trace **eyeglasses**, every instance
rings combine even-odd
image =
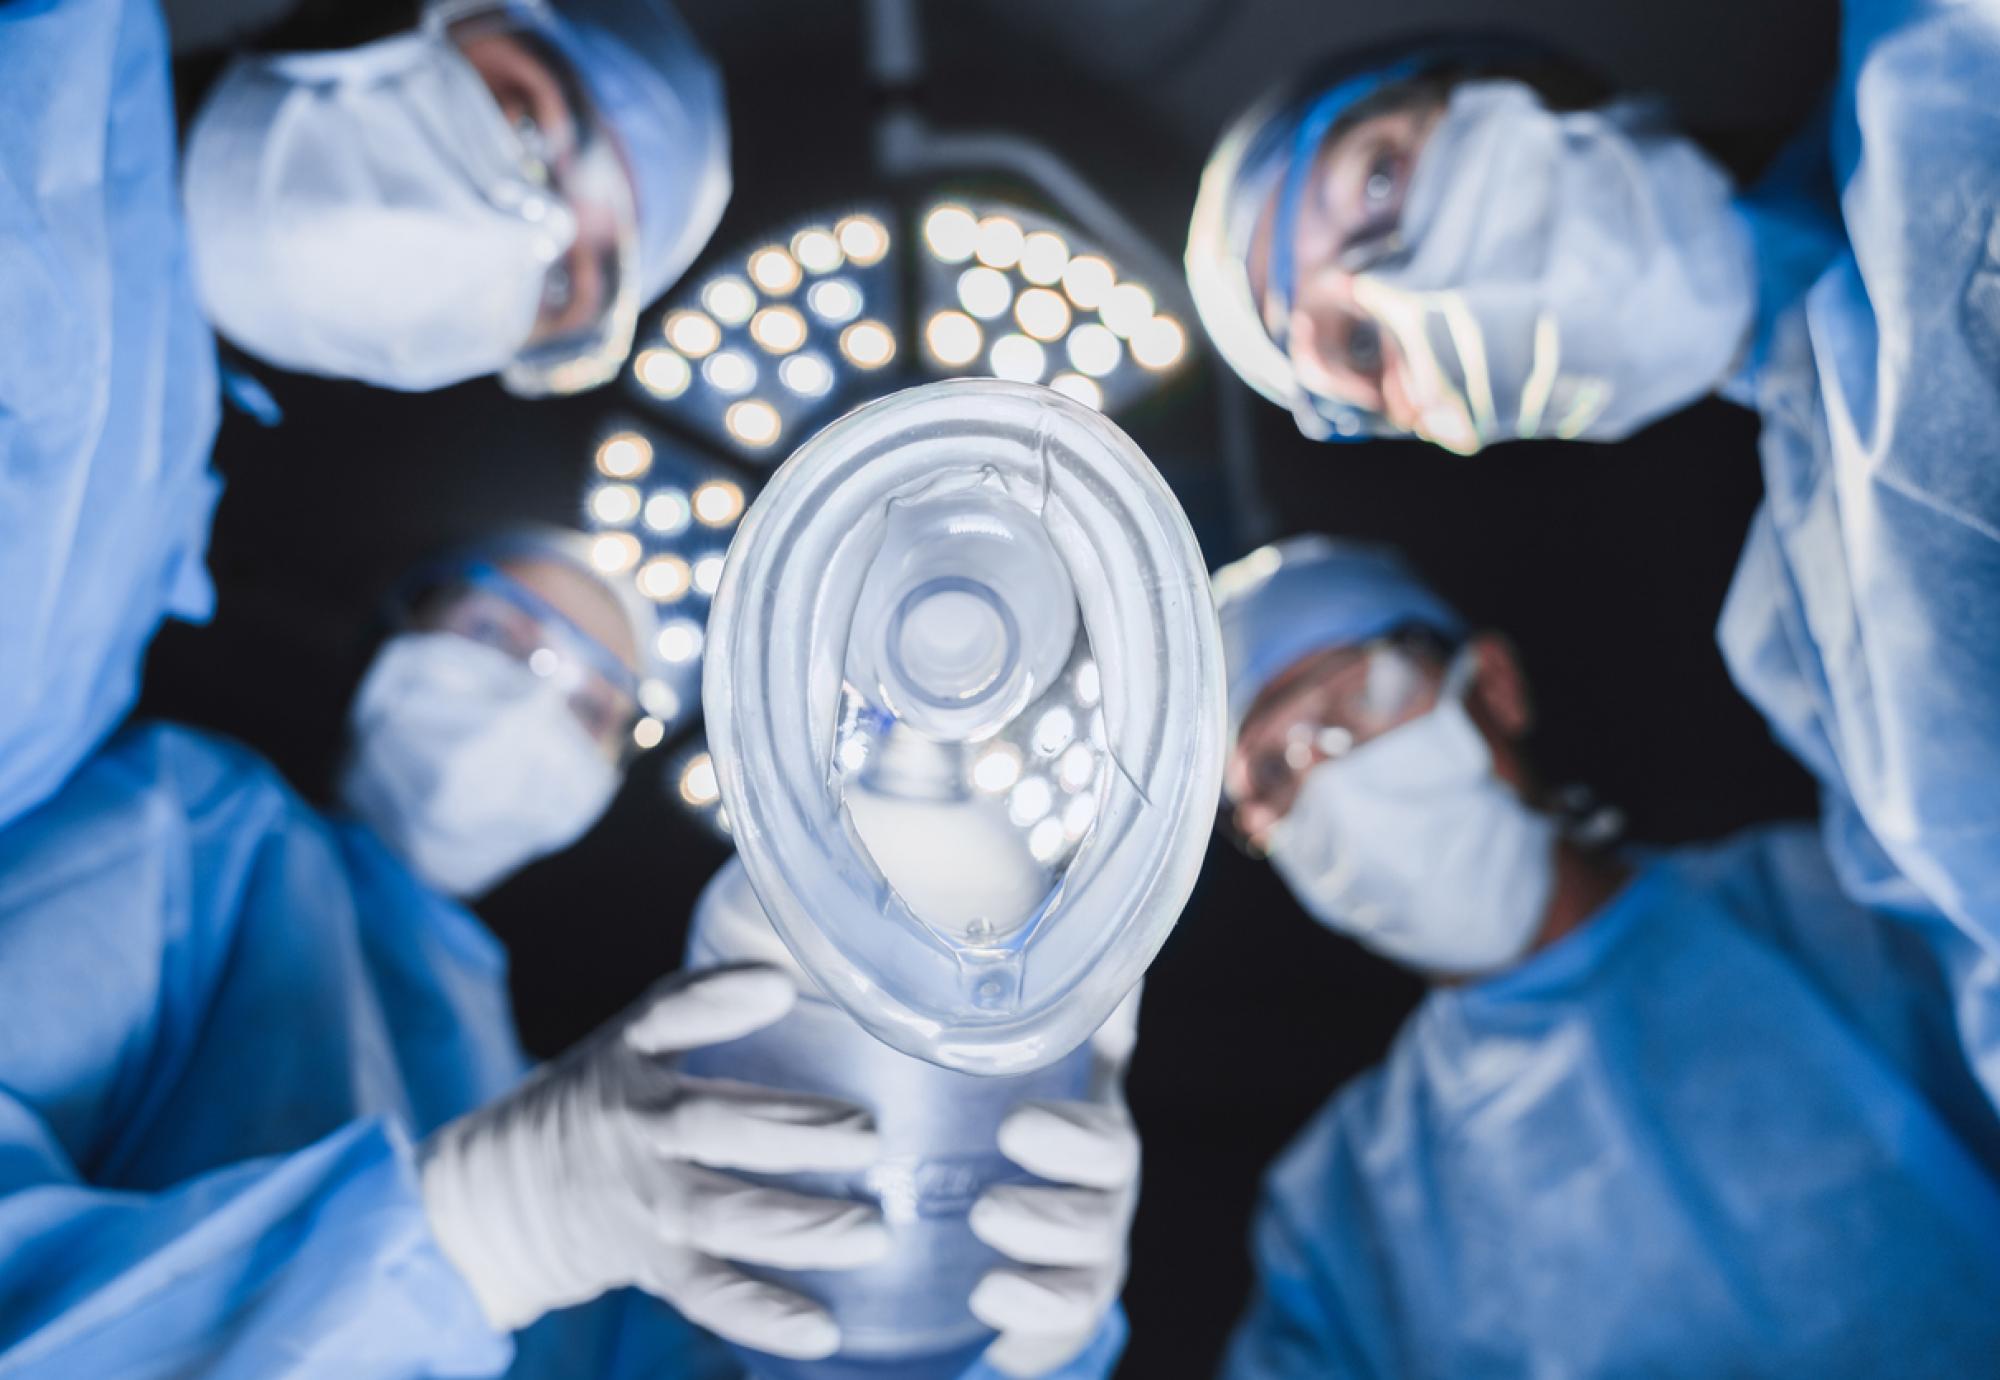
[[[1344,756],[1391,729],[1422,715],[1436,705],[1444,673],[1433,661],[1387,638],[1361,646],[1331,650],[1303,665],[1293,680],[1253,707],[1238,735],[1225,772],[1225,807],[1220,818],[1233,841],[1253,856],[1262,856],[1269,828],[1290,811],[1306,774],[1319,765]]]

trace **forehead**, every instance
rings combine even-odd
[[[630,669],[638,670],[638,653],[633,630],[620,601],[598,578],[562,561],[523,556],[501,562],[498,569],[563,614],[583,632],[608,650]]]

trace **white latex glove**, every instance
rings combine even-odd
[[[1128,1264],[1128,1234],[1138,1195],[1140,1143],[1123,1098],[1122,1077],[1136,1038],[1136,989],[1092,1040],[1097,1059],[1092,1100],[1024,1103],[1003,1121],[999,1133],[1000,1150],[1023,1169],[1052,1182],[1050,1186],[999,1185],[982,1194],[969,1215],[974,1234],[1017,1264],[988,1271],[969,1300],[973,1314],[999,1333],[984,1355],[993,1368],[1013,1377],[1043,1376],[1069,1362],[1091,1341],[1122,1288]]]
[[[838,1349],[839,1329],[824,1308],[792,1291],[752,1278],[723,1261],[736,1260],[785,1269],[839,1269],[869,1264],[888,1251],[888,1237],[875,1207],[753,1185],[718,1169],[778,1174],[863,1169],[877,1157],[875,1125],[866,1111],[833,1099],[691,1077],[678,1070],[678,1054],[745,1035],[783,1017],[797,996],[792,981],[774,968],[742,965],[669,978],[573,1051],[538,1072],[514,1093],[441,1128],[424,1146],[420,1183],[433,1232],[497,1329],[519,1329],[551,1309],[583,1302],[613,1287],[636,1284],[726,1339],[783,1357],[820,1358]]]

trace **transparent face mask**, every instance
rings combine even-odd
[[[990,381],[953,381],[900,393],[838,421],[791,458],[756,502],[732,549],[712,615],[704,700],[723,796],[753,885],[788,947],[827,993],[886,1043],[933,1062],[982,1074],[1044,1067],[1082,1043],[1134,985],[1176,919],[1198,869],[1219,791],[1225,730],[1219,639],[1200,552],[1173,496],[1136,447],[1107,419],[1044,388]]]

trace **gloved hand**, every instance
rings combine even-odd
[[[1122,1288],[1128,1261],[1127,1238],[1138,1195],[1140,1143],[1122,1094],[1123,1073],[1136,1040],[1136,989],[1092,1040],[1096,1062],[1092,1100],[1024,1103],[1004,1120],[998,1133],[1001,1151],[1022,1168],[1053,1183],[1049,1186],[999,1185],[984,1192],[971,1210],[970,1224],[976,1236],[1018,1264],[988,1271],[969,1301],[973,1314],[1000,1333],[984,1354],[991,1367],[1013,1377],[1043,1376],[1069,1362],[1091,1341]]]
[[[678,1070],[678,1054],[740,1037],[782,1018],[796,998],[794,983],[775,968],[741,965],[668,978],[621,1016],[503,1099],[440,1128],[423,1147],[421,1189],[433,1232],[497,1329],[519,1329],[551,1309],[583,1302],[613,1287],[636,1284],[726,1339],[777,1355],[811,1359],[832,1354],[839,1345],[838,1327],[822,1307],[795,1292],[748,1277],[725,1259],[790,1269],[839,1269],[869,1264],[887,1252],[888,1238],[875,1207],[749,1184],[718,1169],[774,1174],[863,1169],[877,1157],[875,1125],[865,1110],[827,1098],[691,1077]]]

